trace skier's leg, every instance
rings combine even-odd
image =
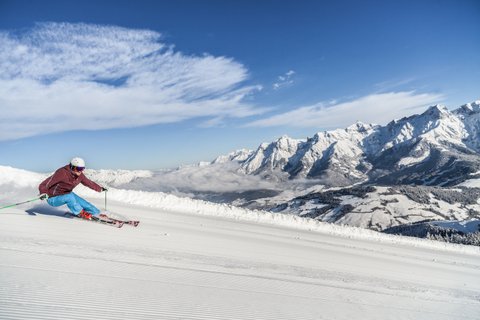
[[[100,210],[97,208],[95,206],[79,196],[72,192],[71,194],[75,197],[76,202],[86,211],[96,216],[100,213]]]
[[[76,200],[75,195],[74,197],[73,193],[68,193],[70,194],[66,194],[48,198],[47,202],[48,202],[49,205],[56,207],[66,204],[71,212],[76,215],[80,213],[83,208]]]

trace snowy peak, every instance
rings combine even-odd
[[[471,103],[468,103],[455,110],[454,113],[462,117],[468,116],[480,113],[480,100],[478,100]]]
[[[246,160],[253,152],[252,150],[245,149],[241,149],[230,153],[229,154],[220,156],[211,162],[213,164],[225,163],[234,161],[238,162],[242,162]]]
[[[423,114],[407,117],[395,122],[391,122],[387,127],[392,132],[401,130],[407,127],[407,131],[411,132],[411,136],[418,136],[442,126],[458,127],[460,123],[459,119],[445,107],[440,105],[436,105],[427,109]]]
[[[480,152],[480,102],[476,101],[465,105],[452,112],[442,105],[431,106],[425,112],[393,121],[384,126],[358,122],[344,129],[320,132],[305,141],[294,139],[284,136],[271,143],[262,144],[241,166],[246,174],[262,174],[276,172],[286,173],[289,178],[316,178],[328,185],[347,185],[361,181],[374,180],[388,176],[389,183],[394,183],[396,179],[408,183],[406,168],[414,168],[427,163],[432,167],[425,174],[442,176],[445,171],[456,172],[460,163],[463,171],[469,172],[478,166],[478,154],[472,158],[471,154]],[[453,167],[445,168],[445,162],[462,158],[461,162],[451,162]],[[418,174],[414,180],[418,182],[422,174]],[[445,177],[437,181],[453,181]],[[427,177],[424,177],[424,181],[433,181]]]
[[[480,152],[480,100],[470,103],[466,104],[457,109],[453,112],[460,121],[461,121],[464,126],[463,138],[463,142],[468,148],[473,150],[478,153]]]
[[[259,173],[262,171],[266,173],[273,171],[277,169],[282,171],[290,158],[295,155],[303,141],[301,140],[293,139],[284,135],[276,141],[269,144],[263,143],[259,147],[245,162],[242,167],[246,174]]]
[[[422,115],[423,116],[429,117],[434,119],[438,119],[449,114],[449,112],[447,108],[445,106],[437,104],[428,108]]]
[[[341,176],[354,176],[355,180],[360,179],[361,173],[357,171],[356,167],[360,165],[361,159],[364,152],[362,148],[362,143],[365,138],[370,135],[377,129],[378,125],[366,124],[358,122],[353,125],[345,129],[339,129],[331,131],[318,132],[313,137],[306,140],[298,140],[283,136],[276,141],[270,144],[262,144],[242,166],[244,170],[247,174],[259,174],[279,170],[286,172],[292,178],[306,177],[317,178],[323,174],[327,169],[332,175],[334,171],[342,171],[339,179],[344,180]]]
[[[297,152],[296,151],[298,147],[299,141],[299,140],[292,139],[285,135],[284,135],[275,142],[275,145],[278,150],[281,150],[287,153]]]
[[[368,132],[372,130],[378,126],[379,125],[370,124],[366,124],[362,122],[358,121],[356,123],[346,128],[345,131],[350,132],[350,131],[362,133]]]
[[[464,126],[461,120],[452,113],[444,106],[436,105],[429,108],[428,110],[421,114],[402,119],[394,124],[390,124],[389,130],[397,135],[392,139],[390,139],[393,145],[407,141],[412,141],[416,142],[422,139],[426,139],[429,143],[437,145],[445,142],[462,145],[463,131]]]

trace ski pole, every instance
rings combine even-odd
[[[13,204],[12,205],[8,205],[3,207],[0,207],[0,210],[7,208],[13,207],[16,206],[27,203],[32,202],[38,200],[40,200],[40,197],[38,197],[36,198],[22,202]]]
[[[105,190],[105,211],[107,211],[107,194],[108,190]]]

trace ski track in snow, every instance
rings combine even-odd
[[[142,220],[138,229],[128,226],[118,229],[98,224],[62,217],[63,210],[55,211],[38,206],[26,212],[17,208],[3,211],[0,216],[0,319],[277,319],[478,319],[480,308],[480,254],[474,251],[439,250],[435,248],[410,246],[404,243],[379,242],[374,240],[342,237],[330,234],[210,216],[168,211],[118,203],[109,204],[110,210]],[[92,202],[101,207],[101,200],[92,198]]]

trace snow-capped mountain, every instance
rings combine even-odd
[[[480,149],[479,137],[480,129],[480,101],[463,106],[452,112],[443,106],[437,105],[431,107],[423,113],[393,121],[384,126],[369,124],[357,123],[345,129],[321,132],[306,140],[297,140],[284,136],[271,144],[264,143],[240,166],[244,173],[266,176],[285,174],[289,179],[302,178],[313,178],[328,186],[347,186],[355,183],[368,181],[373,183],[388,184],[401,184],[454,185],[463,181],[471,172],[477,172],[480,167],[479,153]]]
[[[303,191],[297,186],[295,191],[285,191],[273,197],[242,202],[243,206],[297,215],[331,223],[357,226],[381,231],[386,230],[408,234],[428,230],[429,234],[439,231],[438,226],[431,227],[428,221],[480,219],[480,213],[478,181],[480,176],[480,100],[463,106],[453,111],[439,105],[430,107],[424,113],[392,121],[385,126],[357,123],[347,128],[318,133],[306,140],[295,140],[285,136],[270,144],[262,144],[241,166],[242,171],[250,175],[288,177],[284,188],[293,190],[292,181],[308,181],[316,182],[305,187]]]
[[[475,102],[466,104],[462,106],[458,109],[454,111],[454,114],[461,120],[463,124],[465,129],[466,135],[463,140],[466,145],[470,148],[478,152],[480,149],[480,141],[478,138],[480,135],[480,100]]]
[[[252,155],[253,151],[251,150],[245,149],[241,149],[230,153],[227,155],[223,155],[218,157],[210,163],[213,164],[231,162],[235,161],[236,162],[242,162],[249,158]]]

